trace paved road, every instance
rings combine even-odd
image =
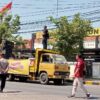
[[[51,84],[49,85],[43,85],[36,83],[31,82],[25,83],[21,82],[23,83],[19,82],[7,82],[6,87],[4,91],[4,93],[0,93],[0,100],[82,100],[86,99],[84,94],[79,88],[77,92],[78,92],[76,96],[76,98],[69,99],[67,96],[69,96],[71,92],[72,86],[72,85],[56,86]],[[90,98],[93,100],[100,100],[100,86],[94,85],[86,85],[86,89],[87,87],[90,92],[91,92],[93,96]]]

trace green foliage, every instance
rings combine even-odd
[[[19,45],[23,44],[23,42],[22,38],[18,35],[14,35],[16,32],[17,34],[17,32],[20,28],[20,17],[17,15],[13,17],[14,16],[10,15],[6,16],[6,17],[0,14],[0,42],[1,44],[3,39],[6,40],[12,41],[16,43],[14,44],[21,44]]]
[[[53,17],[50,17],[50,19],[57,27],[58,28],[51,33],[53,38],[54,38],[56,42],[54,42],[52,43],[54,48],[55,49],[59,51],[67,57],[71,56],[74,53],[79,52],[82,48],[83,50],[82,46],[83,48],[82,44],[83,45],[82,43],[85,36],[87,36],[88,31],[90,31],[92,29],[91,24],[92,23],[88,20],[81,18],[79,14],[76,14],[72,20],[70,21],[69,22],[66,16],[64,16],[58,19],[54,19]]]

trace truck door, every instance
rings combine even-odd
[[[39,68],[40,68],[39,71],[43,71],[49,73],[47,74],[52,74],[50,73],[54,71],[51,70],[54,70],[54,66],[53,59],[49,56],[51,55],[43,54],[41,57],[40,65]]]

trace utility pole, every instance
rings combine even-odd
[[[58,16],[58,9],[59,1],[57,0],[57,18]]]
[[[31,44],[31,49],[34,50],[34,44],[36,36],[36,34],[34,32],[32,35],[31,41],[32,39]]]

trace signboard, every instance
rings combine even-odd
[[[96,48],[96,43],[93,39],[93,41],[84,41],[83,43],[83,47],[86,49],[91,49]]]
[[[43,48],[43,44],[41,43],[34,43],[34,47],[35,49],[38,48]],[[51,45],[47,45],[48,50],[49,49],[52,49],[54,47]]]
[[[89,36],[99,36],[100,34],[100,28],[96,28],[94,29],[89,32],[88,33]]]

